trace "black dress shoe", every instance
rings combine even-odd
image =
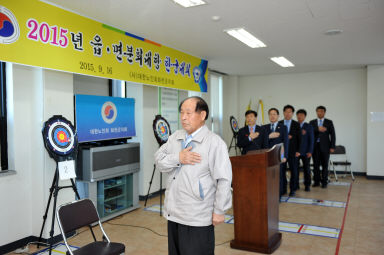
[[[294,191],[291,191],[289,194],[290,197],[295,197],[295,195],[296,195]]]
[[[320,186],[320,183],[315,183],[314,182],[313,187],[317,187]]]
[[[305,189],[306,192],[309,192],[310,191],[310,187],[308,186],[306,186]]]
[[[327,183],[323,184],[322,183],[321,188],[327,188],[327,184],[325,184]]]

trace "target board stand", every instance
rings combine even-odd
[[[231,148],[235,148],[236,157],[238,154],[237,149],[238,151],[237,140],[239,130],[239,126],[237,121],[235,117],[234,116],[230,116],[230,122],[232,133],[233,131],[233,136],[231,140],[230,145],[228,149],[228,152],[230,152]],[[239,149],[241,152],[240,148]],[[234,142],[234,146],[233,144]]]
[[[156,115],[154,120],[153,123],[153,129],[155,137],[160,147],[167,142],[170,135],[171,135],[171,131],[170,126],[168,122],[165,118],[160,115]],[[156,164],[154,164],[154,166],[150,182],[149,181],[149,186],[145,201],[144,206],[146,206],[150,191],[154,175],[156,168]],[[162,174],[160,171],[160,216],[162,216]]]
[[[80,199],[80,197],[73,179],[76,177],[74,173],[74,161],[77,157],[78,145],[77,133],[69,120],[60,115],[55,115],[47,120],[44,124],[42,131],[44,145],[50,157],[54,159],[56,163],[56,168],[53,180],[50,189],[50,193],[46,209],[43,218],[43,222],[39,238],[39,242],[41,242],[42,235],[46,221],[52,197],[53,195],[52,221],[49,242],[49,254],[51,254],[52,246],[54,243],[54,229],[58,191],[65,188],[72,188],[76,195],[77,199]],[[70,179],[72,185],[64,186],[59,186],[59,179]],[[71,171],[66,169],[71,169],[71,163],[73,167]]]

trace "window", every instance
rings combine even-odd
[[[126,82],[121,80],[109,80],[110,82],[110,96],[116,97],[120,97],[125,98],[126,96]]]
[[[222,126],[223,118],[223,86],[222,77],[223,76],[212,73],[210,75],[210,92],[211,100],[210,113],[212,120],[212,128],[211,130],[222,137],[223,135],[223,130]]]
[[[0,171],[9,169],[8,168],[8,156],[7,135],[7,127],[6,94],[6,77],[5,73],[6,63],[0,61],[0,150],[1,166]]]

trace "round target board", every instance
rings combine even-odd
[[[65,118],[61,116],[54,116],[45,122],[43,130],[43,137],[46,148],[51,156],[55,158],[56,155],[60,157],[66,156],[70,156],[76,149],[78,144],[77,143],[77,139],[75,131],[73,126],[70,121]]]
[[[156,139],[158,142],[160,146],[165,143],[166,143],[168,139],[171,134],[170,126],[168,122],[160,115],[156,115],[156,117],[154,121],[153,122],[153,128]]]
[[[235,134],[239,132],[239,128],[238,123],[235,117],[231,116],[230,119],[231,128],[232,130]]]

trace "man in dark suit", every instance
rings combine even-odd
[[[245,114],[246,120],[247,125],[239,130],[237,140],[237,144],[241,149],[243,156],[249,151],[253,150],[257,150],[267,148],[267,138],[265,134],[264,129],[256,124],[257,112],[252,110],[248,110]]]
[[[316,109],[317,116],[318,118],[311,121],[310,124],[313,126],[315,139],[315,143],[313,156],[314,170],[314,187],[319,186],[321,181],[322,188],[327,188],[328,178],[328,169],[329,157],[330,153],[334,152],[336,139],[334,126],[332,121],[328,119],[324,118],[326,110],[325,106],[318,106]],[[320,164],[322,167],[322,173],[320,177]]]
[[[281,123],[278,123],[279,115],[279,111],[275,108],[271,108],[268,112],[270,123],[263,126],[265,133],[268,138],[268,148],[272,148],[275,144],[283,143],[284,147],[284,158],[281,160],[285,163],[288,156],[288,145],[289,145],[287,129],[285,125]],[[284,178],[286,182],[286,177],[282,172],[282,164],[280,164],[280,197],[288,191],[284,190],[283,182]]]
[[[298,188],[298,158],[296,157],[296,153],[299,152],[300,138],[300,127],[298,122],[292,119],[294,111],[294,107],[290,105],[287,105],[283,107],[284,120],[279,121],[279,123],[283,124],[287,127],[289,143],[288,152],[288,157],[286,162],[282,164],[282,172],[284,177],[286,175],[287,165],[289,165],[290,173],[290,191],[289,196],[295,196],[295,193]],[[283,178],[283,191],[287,191],[287,182],[286,178]]]
[[[296,154],[298,158],[298,164],[301,159],[303,165],[304,179],[305,191],[310,191],[311,180],[310,171],[310,158],[312,157],[314,145],[314,139],[313,126],[305,122],[305,119],[307,114],[304,109],[299,109],[296,114],[300,127],[300,137],[301,135],[299,150]],[[297,181],[297,185],[299,185],[298,180]]]

